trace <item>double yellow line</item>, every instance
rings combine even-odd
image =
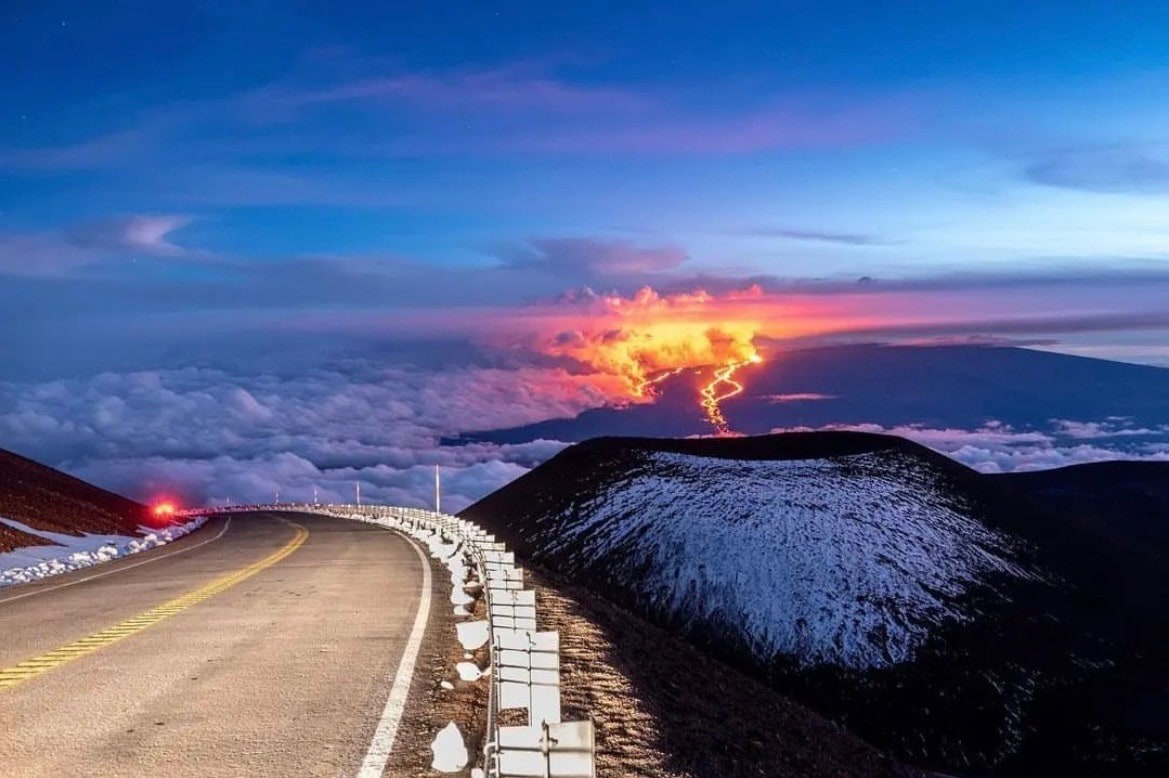
[[[0,668],[0,691],[14,687],[41,674],[129,637],[190,608],[278,563],[298,549],[307,539],[309,532],[302,526],[294,524],[296,535],[283,547],[254,563],[215,580],[201,587],[137,615],[118,624],[87,636],[66,645],[8,667]]]

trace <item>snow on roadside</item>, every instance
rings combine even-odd
[[[469,755],[461,733],[457,725],[452,721],[437,734],[431,746],[434,756],[431,767],[438,772],[451,773],[460,771],[468,764]]]
[[[0,523],[24,533],[42,538],[52,545],[25,546],[6,552],[0,552],[0,587],[39,580],[54,575],[82,568],[148,550],[175,540],[195,530],[207,521],[207,517],[192,517],[188,522],[160,529],[140,528],[143,533],[140,537],[113,534],[85,533],[81,537],[34,528],[14,520],[0,517]]]
[[[463,647],[468,651],[474,651],[486,644],[489,637],[489,623],[486,619],[477,621],[456,624],[458,638]]]

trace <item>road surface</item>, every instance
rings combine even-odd
[[[397,680],[398,711],[410,681],[396,678],[410,669],[421,629],[425,561],[404,537],[363,523],[306,515],[248,514],[216,519],[196,533],[155,551],[0,592],[0,773],[7,775],[164,776],[357,775],[376,736],[385,742],[390,694]]]

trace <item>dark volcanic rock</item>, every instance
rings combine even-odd
[[[1152,558],[1133,552],[1130,535],[1085,512],[1070,514],[1043,504],[1041,490],[1025,490],[1028,484],[979,474],[907,440],[854,433],[811,433],[757,438],[691,440],[599,439],[575,446],[463,512],[513,545],[530,563],[625,606],[847,727],[902,759],[937,769],[1005,774],[1136,774],[1165,767],[1169,744],[1169,665],[1163,644],[1169,588]]]
[[[134,535],[139,525],[149,524],[149,513],[145,506],[13,453],[0,450],[0,516],[40,529],[69,534],[96,533]],[[0,551],[27,545],[43,545],[46,541],[0,524]]]

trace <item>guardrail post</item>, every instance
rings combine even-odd
[[[456,545],[453,554],[467,553],[474,562],[486,609],[490,678],[488,685],[487,724],[483,749],[484,771],[493,778],[516,776],[554,778],[570,775],[576,778],[586,774],[596,778],[595,727],[592,717],[583,722],[561,722],[559,711],[560,658],[557,632],[535,632],[535,594],[524,588],[523,570],[515,565],[514,554],[481,527],[453,516],[418,509],[389,506],[273,504],[183,511],[189,515],[238,512],[244,510],[281,510],[308,513],[327,513],[343,518],[378,523],[418,539]],[[500,608],[499,620],[511,626],[505,628],[508,646],[522,640],[527,656],[526,667],[508,665],[509,669],[526,671],[526,682],[511,680],[507,683],[527,686],[528,725],[500,727],[499,716],[504,657],[494,611]],[[536,668],[533,658],[539,642],[542,659]],[[497,606],[492,595],[493,588],[503,593]],[[522,619],[519,612],[521,594],[526,594]],[[538,706],[533,698],[537,686],[542,690]],[[505,755],[513,766],[505,776]],[[538,726],[534,720],[537,709],[541,713]]]

